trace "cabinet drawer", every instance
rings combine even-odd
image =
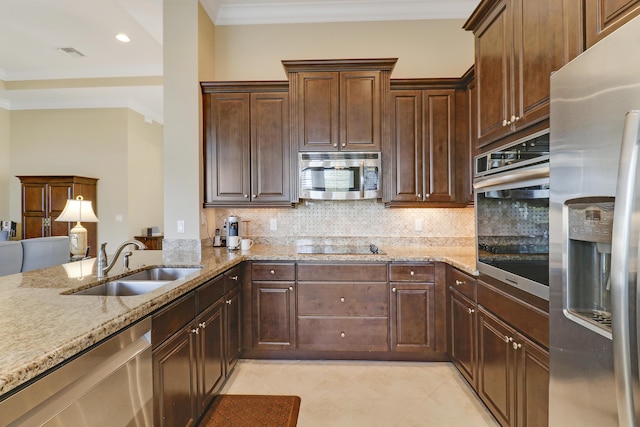
[[[298,284],[298,314],[303,315],[312,315],[363,316],[386,316],[388,312],[388,293],[386,284],[378,283],[322,283],[304,282]]]
[[[303,350],[336,351],[388,351],[388,318],[355,317],[298,317],[298,349]]]
[[[234,289],[237,288],[242,281],[242,268],[239,264],[238,266],[232,268],[223,273],[225,278],[224,283],[224,292],[225,294]]]
[[[282,280],[291,281],[295,280],[295,263],[257,263],[253,262],[251,268],[253,281],[262,280],[275,281]]]
[[[198,309],[197,313],[200,313],[205,310],[224,295],[224,276],[220,275],[210,280],[198,288],[197,287],[196,293],[198,297]]]
[[[155,347],[173,334],[189,322],[195,318],[196,304],[196,300],[195,291],[188,294],[152,316],[152,327],[151,338],[153,347]]]
[[[383,282],[387,281],[387,263],[329,263],[325,264],[298,264],[298,281],[342,281],[373,282],[371,281]]]
[[[409,281],[430,282],[434,282],[435,270],[434,264],[431,263],[427,264],[391,264],[389,268],[389,273],[390,281]]]
[[[472,301],[476,301],[476,280],[472,277],[465,274],[453,268],[448,268],[447,273],[447,285],[452,288],[455,289],[466,297],[472,300]]]

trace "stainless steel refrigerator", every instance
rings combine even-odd
[[[633,426],[640,423],[640,390],[638,372],[638,334],[637,297],[638,245],[640,237],[640,182],[638,168],[640,109],[640,19],[635,19],[605,38],[551,76],[550,161],[550,426]]]

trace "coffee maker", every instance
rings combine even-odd
[[[227,241],[227,246],[229,250],[235,250],[239,249],[240,245],[239,226],[239,218],[236,216],[229,216],[227,219],[227,228],[228,232]]]

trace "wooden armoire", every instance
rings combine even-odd
[[[95,214],[99,217],[97,202],[97,183],[98,179],[78,176],[18,176],[21,182],[22,213],[21,218],[23,239],[52,236],[68,236],[70,229],[76,224],[68,222],[59,222],[55,221],[64,208],[67,200],[81,195],[86,200],[91,201]],[[82,222],[82,224],[87,230],[87,244],[90,248],[89,256],[96,256],[98,250],[97,231],[97,223]]]

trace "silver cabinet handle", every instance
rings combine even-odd
[[[514,123],[520,120],[520,117],[518,116],[512,116],[511,118],[511,122]]]
[[[199,331],[199,328],[194,328],[196,329],[192,329],[191,332],[194,334],[198,335]]]
[[[252,194],[252,198],[255,198],[253,199],[257,198],[257,195],[256,194]]]
[[[512,342],[513,340],[513,338],[512,337],[504,336],[504,338],[502,339],[504,339],[506,343]]]
[[[244,194],[243,196],[244,198],[248,198],[248,194]]]
[[[470,314],[472,314],[476,311],[472,308],[468,308],[468,313]]]
[[[346,336],[345,332],[341,332],[340,336],[343,338]]]
[[[396,287],[393,287],[392,289],[392,293],[393,291],[394,293],[398,291],[397,290]]]
[[[346,147],[346,143],[343,142],[342,145],[342,147]]]
[[[232,300],[226,300],[226,302],[225,300],[226,304],[231,305],[232,304]]]
[[[411,277],[412,276],[416,275],[415,274],[415,273],[412,269],[410,272]]]
[[[205,329],[206,327],[206,322],[201,322],[199,325],[200,328]]]
[[[522,344],[514,342],[512,344],[514,350],[518,350],[518,349],[522,348]]]
[[[275,270],[271,269],[270,272],[270,274],[274,275],[275,274]]]
[[[239,276],[237,275],[233,276],[230,277],[231,280],[238,281]]]
[[[338,144],[337,146],[337,143],[334,143],[333,146],[335,148],[337,148]]]
[[[290,286],[288,289],[291,291],[295,290],[294,289],[293,286]]]
[[[504,119],[502,123],[502,125],[503,127],[508,125],[511,123],[505,119]]]
[[[464,281],[456,280],[455,279],[455,284],[459,286],[465,284],[465,282]]]
[[[341,297],[340,300],[341,303],[344,303],[345,302],[345,298],[343,297]]]

